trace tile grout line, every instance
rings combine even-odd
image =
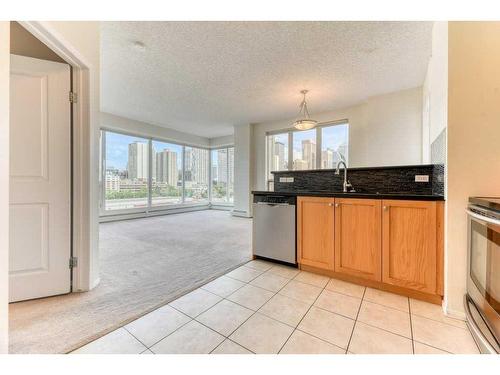
[[[460,327],[456,325],[445,322],[424,316],[419,314],[413,313],[412,315],[416,316],[416,317],[425,319],[430,320],[434,322],[442,324],[456,328],[469,331],[469,329],[466,325],[466,327]],[[458,319],[455,319],[456,320],[462,322],[466,324],[466,322]],[[451,318],[447,317],[447,318],[452,319],[454,319],[455,318]]]
[[[346,350],[346,354],[348,353],[352,338],[356,325],[358,321],[359,314],[363,303],[367,288],[365,286],[364,292],[363,290],[363,295],[361,299],[361,303],[360,303],[356,317],[354,321],[354,323],[349,340],[347,344]]]
[[[247,348],[243,345],[233,340],[228,337],[230,336],[234,333],[260,310],[260,308],[270,301],[273,297],[277,295],[279,291],[285,287],[292,279],[288,279],[288,281],[283,287],[278,290],[278,292],[274,292],[273,296],[268,299],[265,303],[256,310],[250,309],[249,308],[239,304],[239,303],[230,300],[226,300],[228,301],[250,310],[254,312],[245,320],[239,325],[235,328],[227,338],[229,340],[239,345],[253,353],[257,354],[251,350]],[[261,314],[272,320],[282,323],[282,322],[267,316],[268,315]],[[261,275],[268,272],[272,267],[271,268],[261,274]],[[259,288],[268,291],[268,290],[256,286],[254,287]],[[250,282],[246,282],[247,285],[251,285]],[[255,279],[251,280],[252,281]]]
[[[411,307],[410,300],[408,297],[408,307],[409,311],[410,327],[411,341],[412,347],[412,351],[414,355],[415,353],[415,348],[413,334],[413,329],[411,313]]]
[[[126,328],[126,326],[121,327],[129,334],[139,342],[146,348],[144,351],[149,350],[149,347],[141,340],[137,337],[131,332]]]
[[[430,347],[444,352],[448,354],[455,354],[447,350],[440,348],[437,347],[433,345],[431,345],[427,343],[422,342],[418,340],[414,340],[414,342],[425,345]]]
[[[332,278],[328,278],[328,280],[315,299],[304,315],[302,317],[296,326],[290,334],[279,350],[278,353],[279,355],[286,344],[287,344],[290,338],[293,334],[298,328],[297,328],[303,320],[307,315],[316,302],[319,297],[323,292],[331,279]],[[302,271],[301,271],[293,278],[295,279]],[[296,282],[300,282],[301,281],[295,280]]]

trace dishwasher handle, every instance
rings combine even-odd
[[[256,205],[263,205],[272,207],[277,206],[290,206],[290,204],[288,203],[279,203],[263,202],[257,202]]]

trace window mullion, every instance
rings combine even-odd
[[[322,154],[321,156],[322,150],[322,128],[320,128],[322,127],[316,128],[316,169],[321,169],[322,167],[321,163],[322,161]]]
[[[148,141],[148,191],[148,195],[147,212],[151,211],[152,203],[152,163],[152,138],[149,138]]]
[[[293,170],[293,133],[294,132],[290,131],[288,133],[288,170]]]
[[[182,170],[181,174],[182,178],[181,182],[182,190],[182,203],[185,203],[185,172],[186,168],[185,161],[185,146],[182,146]]]
[[[101,156],[102,154],[101,161],[101,178],[102,182],[101,191],[101,205],[100,209],[101,215],[106,209],[106,171],[107,167],[106,152],[106,131],[101,131]]]

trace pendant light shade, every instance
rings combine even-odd
[[[303,100],[300,105],[300,110],[298,115],[296,119],[293,124],[293,127],[299,130],[308,130],[314,128],[318,123],[318,121],[311,119],[309,113],[307,106],[306,97],[308,90],[302,90],[300,94],[303,94]]]

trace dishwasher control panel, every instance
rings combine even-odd
[[[296,196],[278,195],[271,194],[267,195],[261,194],[263,195],[254,195],[254,199],[253,202],[259,204],[257,203],[266,204],[281,204],[296,205]]]

